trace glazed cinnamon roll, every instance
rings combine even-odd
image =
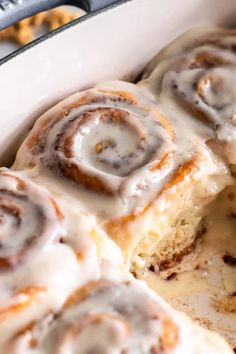
[[[176,40],[160,53],[148,67],[144,76],[145,80],[141,82],[141,85],[147,86],[166,106],[170,105],[174,106],[173,102],[180,108],[179,115],[181,115],[186,125],[189,124],[202,136],[217,153],[223,155],[224,159],[231,165],[235,166],[236,162],[236,157],[235,153],[236,145],[236,122],[235,118],[236,110],[236,92],[235,88],[236,76],[236,58],[235,54],[236,38],[236,30],[206,29],[192,31],[182,36]],[[183,112],[187,112],[188,116],[183,115]]]
[[[112,82],[74,95],[63,101],[40,117],[18,152],[14,169],[26,169],[42,181],[49,180],[55,194],[60,194],[62,189],[70,193],[70,204],[86,210],[95,215],[100,225],[121,248],[127,264],[134,268],[147,268],[152,266],[158,271],[163,271],[175,265],[193,246],[196,235],[196,229],[204,214],[204,208],[212,199],[229,181],[227,169],[195,135],[187,136],[180,142],[174,121],[169,120],[157,107],[143,91],[131,84],[120,82]]]
[[[18,169],[33,166],[39,163],[52,169],[76,183],[95,191],[102,192],[109,195],[124,194],[126,190],[133,194],[133,189],[142,190],[145,186],[140,185],[140,177],[136,174],[142,166],[148,166],[148,170],[154,174],[160,174],[163,179],[173,165],[173,158],[175,134],[173,127],[162,114],[129,91],[91,89],[77,94],[63,102],[38,120],[20,151],[15,165]],[[23,155],[23,149],[26,154],[23,158],[23,166],[20,160],[19,155]],[[153,177],[145,176],[147,181]]]
[[[91,252],[93,248],[88,246],[88,241],[85,247],[77,248],[77,252],[66,242],[67,232],[64,217],[59,206],[50,194],[27,179],[6,169],[0,169],[0,344],[6,340],[11,335],[49,311],[54,312],[59,311],[65,300],[78,286],[82,285],[87,281],[94,279],[99,275],[98,262]]]
[[[141,284],[131,282],[100,281],[89,284],[85,287],[80,289],[67,301],[61,314],[55,318],[49,316],[37,324],[33,325],[16,335],[9,346],[3,352],[7,354],[34,353],[55,354],[70,353],[83,354],[94,353],[98,354],[125,353],[141,353],[146,354],[163,353],[183,353],[194,354],[203,351],[210,354],[222,353],[231,353],[230,349],[225,342],[216,335],[199,328],[184,316],[177,313]]]
[[[44,247],[44,244],[58,242],[63,235],[63,216],[56,202],[50,196],[42,194],[42,191],[31,183],[25,181],[8,170],[2,169],[0,172],[0,228],[1,232],[0,239],[0,271],[1,273],[15,268],[30,260],[39,249]]]

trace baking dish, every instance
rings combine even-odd
[[[31,124],[37,116],[62,98],[79,89],[91,86],[95,83],[113,78],[122,78],[131,79],[136,76],[143,67],[158,50],[169,41],[180,33],[192,27],[199,26],[232,24],[236,8],[234,0],[227,0],[223,2],[219,0],[193,0],[189,2],[182,0],[171,1],[141,0],[132,1],[121,1],[114,5],[81,18],[35,41],[0,61],[0,75],[1,113],[0,128],[4,133],[0,139],[1,148],[0,155],[0,163],[5,165],[9,158],[9,152],[16,148],[19,137]]]
[[[98,10],[93,13],[75,21],[37,40],[20,50],[5,58],[0,62],[1,110],[0,128],[3,132],[0,138],[0,159],[1,165],[9,163],[17,148],[22,136],[29,129],[33,122],[40,114],[63,98],[77,90],[89,87],[100,81],[122,78],[128,80],[135,80],[146,64],[164,45],[184,31],[197,26],[208,26],[212,25],[229,26],[233,25],[236,6],[234,0],[227,0],[223,2],[219,0],[193,0],[187,3],[183,0],[167,1],[145,0],[119,1],[103,10]],[[201,298],[198,304],[201,313],[207,313],[206,305]],[[229,331],[233,331],[227,321],[226,326]]]

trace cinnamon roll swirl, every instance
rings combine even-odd
[[[134,85],[120,82],[112,82],[74,95],[63,101],[40,117],[18,152],[14,168],[19,169],[27,168],[36,171],[42,180],[46,174],[54,186],[58,183],[53,177],[58,176],[64,177],[64,183],[57,190],[66,189],[75,198],[72,204],[79,200],[89,211],[96,215],[100,224],[122,249],[127,263],[131,261],[132,267],[145,268],[154,266],[157,271],[172,267],[176,260],[186,253],[196,236],[195,230],[203,215],[206,204],[229,182],[226,167],[212,155],[206,146],[200,144],[194,136],[189,143],[189,137],[185,137],[184,144],[180,146],[174,123],[165,117],[143,92]],[[193,207],[197,203],[198,208]]]
[[[181,36],[160,53],[149,66],[144,76],[145,80],[140,84],[145,86],[147,85],[160,100],[167,105],[170,100],[180,107],[181,111],[178,113],[183,116],[183,110],[189,114],[185,121],[185,124],[191,124],[218,154],[223,155],[224,159],[231,165],[235,166],[236,162],[236,157],[235,153],[236,145],[236,126],[235,122],[236,106],[236,92],[235,88],[236,76],[236,58],[235,54],[236,40],[236,30],[206,29],[201,30],[195,30]],[[197,123],[193,123],[194,118]]]
[[[16,336],[4,352],[13,354],[28,353],[60,354],[64,353],[71,354],[75,353],[80,354],[94,353],[98,354],[123,353],[174,353],[187,353],[192,354],[200,352],[203,348],[206,353],[232,353],[226,343],[217,336],[206,331],[191,323],[188,319],[172,310],[160,299],[142,285],[131,282],[100,281],[91,283],[80,289],[67,301],[61,314],[55,318],[49,316],[39,323],[31,326]]]
[[[18,155],[23,155],[23,149],[26,153],[23,159],[23,166],[18,159],[15,164],[18,169],[33,166],[40,163],[47,167],[58,171],[67,178],[92,190],[110,195],[123,194],[126,189],[131,193],[146,187],[140,184],[140,177],[136,174],[144,166],[148,166],[148,173],[156,175],[160,173],[162,180],[173,165],[173,157],[175,134],[174,129],[165,117],[153,107],[128,90],[124,91],[100,89],[92,89],[74,95],[47,113],[37,121],[34,128],[25,142]],[[146,182],[153,177],[145,176]],[[130,85],[134,91],[134,86]]]
[[[41,248],[48,243],[58,242],[63,235],[63,216],[56,202],[51,197],[43,194],[41,190],[31,183],[25,181],[10,171],[2,169],[0,172],[0,272],[8,271],[20,265],[31,258]]]
[[[57,203],[48,192],[34,184],[29,180],[17,174],[6,169],[0,169],[0,344],[23,327],[50,311],[55,312],[59,311],[65,300],[77,287],[99,276],[99,263],[95,254],[91,253],[94,248],[92,238],[89,246],[87,241],[86,247],[81,245],[74,250],[66,240],[67,234],[63,215]]]

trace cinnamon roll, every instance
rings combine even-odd
[[[134,271],[152,266],[158,271],[165,271],[181,259],[191,248],[197,235],[196,230],[204,214],[205,207],[229,182],[227,167],[193,134],[180,138],[174,120],[170,120],[152,101],[150,97],[135,85],[122,82],[111,82],[86,91],[80,92],[64,100],[39,118],[17,154],[13,169],[25,169],[41,182],[50,181],[47,187],[59,195],[63,189],[64,194],[70,195],[70,204],[96,215],[99,224],[122,249],[126,262]]]
[[[49,193],[22,176],[6,169],[0,169],[0,344],[17,331],[50,311],[53,313],[59,311],[65,300],[77,287],[89,281],[97,278],[100,274],[98,258],[92,252],[94,248],[92,239],[87,241],[86,247],[82,244],[74,250],[66,238],[68,237],[64,217],[59,206]]]
[[[50,196],[42,194],[42,191],[31,183],[25,181],[9,171],[2,169],[0,172],[0,228],[1,232],[0,239],[0,273],[13,269],[33,257],[35,253],[47,243],[51,243],[58,242],[63,235],[63,216],[56,202]]]
[[[235,151],[236,147],[236,92],[235,88],[236,76],[236,58],[235,54],[236,38],[236,30],[221,29],[203,29],[192,31],[183,35],[172,43],[157,56],[149,66],[144,75],[145,80],[141,82],[141,86],[146,86],[162,101],[165,106],[179,106],[179,112],[186,125],[190,124],[218,154],[223,155],[224,159],[235,169],[236,159]],[[183,118],[183,112],[187,113],[186,119]]]
[[[71,353],[83,354],[94,353],[98,354],[123,353],[167,353],[182,353],[195,354],[203,351],[209,354],[226,353],[232,352],[226,343],[216,335],[200,328],[185,317],[173,310],[159,298],[141,284],[131,282],[100,281],[91,283],[77,291],[65,304],[63,311],[55,318],[48,316],[38,323],[34,324],[17,334],[8,347],[3,350],[5,354],[35,353],[54,354]]]

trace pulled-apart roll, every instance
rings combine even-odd
[[[86,246],[82,244],[74,249],[67,240],[68,235],[64,217],[59,206],[49,193],[22,176],[6,169],[0,169],[0,345],[18,331],[49,312],[54,313],[58,312],[66,299],[75,289],[89,281],[96,279],[100,274],[99,265],[101,260],[97,258],[94,241],[87,234]],[[76,235],[79,239],[79,229]]]
[[[104,280],[90,283],[73,294],[67,301],[61,313],[56,317],[49,315],[39,322],[30,326],[16,335],[8,346],[4,347],[4,354],[11,354],[88,354],[92,353],[101,354],[121,354],[125,353],[160,354],[176,354],[180,353],[197,354],[201,353],[216,354],[231,353],[230,348],[220,337],[201,328],[194,324],[183,315],[172,309],[142,284],[131,281],[121,282]]]
[[[236,39],[236,30],[221,29],[202,29],[200,30],[195,30],[181,36],[162,51],[153,61],[147,69],[144,75],[145,80],[141,82],[141,86],[146,86],[167,106],[169,105],[173,107],[173,103],[181,108],[179,115],[183,115],[183,110],[190,115],[185,119],[185,125],[190,124],[209,144],[215,150],[234,168],[236,161],[236,90],[235,86],[236,74],[236,57],[235,53]]]
[[[38,119],[35,125],[18,152],[14,169],[29,169],[28,173],[41,181],[50,180],[47,186],[57,194],[67,191],[74,198],[71,204],[81,203],[86,210],[96,215],[100,224],[122,249],[127,263],[131,262],[133,270],[153,267],[157,270],[163,271],[171,267],[192,249],[196,238],[200,233],[196,231],[204,214],[206,205],[230,182],[227,167],[201,141],[197,135],[190,134],[180,139],[178,130],[174,121],[168,119],[144,93],[134,85],[120,82],[113,82],[85,91],[77,93],[58,104]],[[63,177],[63,183],[58,181],[58,177]]]

